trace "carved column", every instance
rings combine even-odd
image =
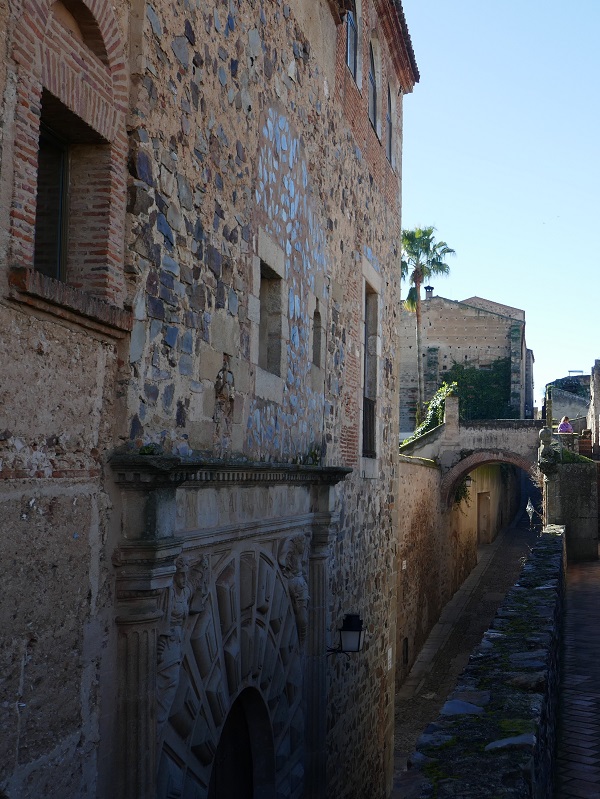
[[[326,792],[327,679],[328,587],[328,565],[330,542],[334,538],[338,517],[333,513],[334,487],[324,486],[315,490],[318,496],[318,510],[315,514],[309,562],[309,588],[310,594],[308,635],[307,640],[307,677],[306,700],[307,711],[306,728],[306,772],[305,795],[308,799],[324,799]]]
[[[156,610],[117,617],[118,633],[118,712],[119,716],[118,743],[118,796],[122,799],[135,796],[141,799],[154,799],[156,790],[156,709],[155,704],[157,624],[163,613]]]

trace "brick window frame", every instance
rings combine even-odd
[[[112,4],[106,0],[64,0],[59,2],[24,0],[20,19],[15,29],[12,50],[16,71],[16,101],[12,198],[9,223],[9,290],[11,299],[39,306],[49,313],[61,306],[73,321],[91,319],[103,326],[125,330],[131,327],[130,315],[122,310],[125,297],[125,285],[123,265],[126,186],[127,138],[125,124],[128,99],[124,49]],[[89,136],[76,135],[68,143],[79,151],[72,164],[70,185],[76,201],[70,213],[73,230],[67,254],[64,281],[37,272],[34,267],[40,121],[65,113],[64,130],[70,129],[74,120],[79,132],[88,130]]]

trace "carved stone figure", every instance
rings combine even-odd
[[[283,573],[288,582],[288,587],[296,619],[299,640],[302,645],[306,637],[308,625],[308,611],[309,593],[305,567],[306,540],[304,535],[296,535],[285,540],[281,547],[279,555],[279,563]]]
[[[159,633],[157,645],[158,658],[157,669],[157,732],[161,731],[168,718],[179,681],[179,674],[183,656],[186,622],[190,613],[197,613],[202,610],[208,594],[209,566],[208,558],[204,556],[192,564],[183,556],[179,556],[175,562],[176,570],[171,588],[166,592],[163,623],[163,630]]]

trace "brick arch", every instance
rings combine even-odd
[[[82,23],[87,33],[85,39],[92,37],[96,40],[92,48],[85,46],[87,57],[85,63],[90,72],[90,78],[98,80],[103,84],[101,88],[108,93],[113,111],[111,120],[102,119],[101,113],[90,103],[92,118],[85,120],[110,141],[117,136],[115,113],[125,114],[127,107],[127,78],[125,68],[125,53],[122,38],[112,5],[108,0],[78,0],[65,4],[69,11],[76,12],[79,5],[88,13]],[[82,91],[80,81],[76,81],[69,97],[61,97],[58,88],[60,77],[56,59],[52,57],[52,49],[48,46],[53,36],[61,40],[62,32],[50,10],[55,0],[43,0],[38,3],[31,0],[25,0],[22,14],[14,33],[13,55],[21,70],[61,99],[68,107],[84,119],[84,115],[80,113],[74,95]],[[105,61],[97,55],[101,52],[107,53]],[[89,58],[90,54],[95,51],[95,57]]]
[[[441,487],[442,507],[450,507],[454,492],[461,479],[476,468],[491,463],[505,463],[513,465],[529,473],[535,462],[515,452],[500,450],[483,450],[474,453],[461,460],[446,473],[442,480]]]

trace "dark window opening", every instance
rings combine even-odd
[[[320,367],[322,366],[321,360],[322,354],[322,344],[321,340],[322,336],[322,324],[321,315],[317,307],[314,313],[313,320],[313,336],[312,357],[312,361],[315,366]]]
[[[81,286],[86,268],[90,266],[90,244],[97,244],[99,234],[92,232],[94,218],[97,218],[96,231],[105,231],[108,214],[108,202],[105,185],[110,168],[110,147],[106,140],[44,88],[42,95],[38,156],[34,258],[34,268],[46,276]]]
[[[69,152],[68,144],[42,123],[40,130],[38,158],[38,175],[36,208],[34,268],[47,276],[57,279],[64,279],[66,261],[67,239],[68,183]]]
[[[279,376],[281,375],[282,333],[282,315],[281,278],[265,263],[261,261],[260,296],[259,351],[259,366],[263,369]]]
[[[363,402],[363,437],[362,456],[368,458],[376,458],[376,410],[377,388],[377,294],[366,284],[365,289],[364,353],[364,379]]]

